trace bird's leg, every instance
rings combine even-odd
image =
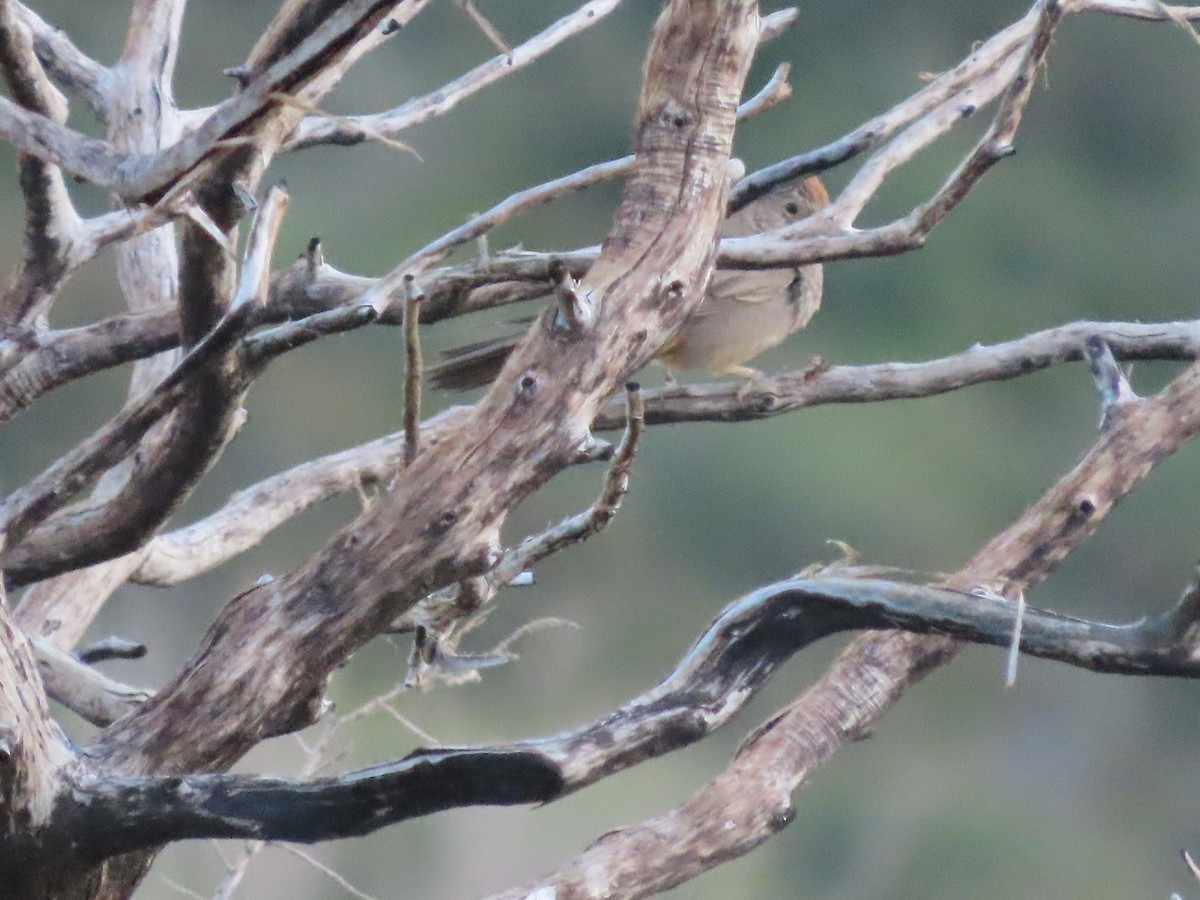
[[[721,374],[729,375],[747,379],[748,383],[766,377],[762,371],[753,368],[737,365],[722,369]]]

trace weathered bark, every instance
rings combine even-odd
[[[673,0],[656,26],[636,127],[637,165],[602,253],[580,289],[598,302],[598,321],[589,327],[566,329],[549,314],[515,352],[509,365],[492,389],[434,453],[422,453],[392,488],[304,568],[234,599],[214,624],[194,661],[141,710],[101,733],[88,752],[100,771],[115,774],[221,771],[265,737],[285,733],[312,722],[330,672],[346,657],[432,589],[483,571],[496,555],[498,530],[509,510],[575,459],[590,441],[589,426],[601,404],[628,375],[643,365],[699,301],[712,266],[715,230],[723,213],[735,112],[758,33],[757,7],[753,1]],[[107,864],[97,897],[125,896],[144,869],[147,856],[137,854]]]
[[[547,881],[562,895],[662,890],[756,845],[791,821],[790,792],[958,647],[946,634],[1001,642],[1009,609],[1000,602],[983,628],[969,602],[945,609],[979,581],[1004,594],[1028,588],[1049,573],[1159,461],[1200,431],[1200,369],[1192,368],[1153,399],[1108,407],[1100,441],[1072,472],[950,581],[953,591],[860,582],[837,587],[857,597],[821,617],[804,585],[726,612],[664,683],[577,731],[503,747],[431,752],[332,779],[271,779],[222,773],[256,743],[313,722],[332,671],[381,630],[420,622],[432,590],[482,584],[473,603],[537,557],[528,543],[501,556],[498,535],[511,509],[570,464],[599,455],[590,431],[619,423],[608,398],[696,310],[715,259],[742,269],[911,249],[1006,154],[1058,20],[1089,7],[1130,15],[1200,17],[1195,11],[1138,11],[1119,3],[1045,1],[905,101],[830,145],[753,174],[730,196],[728,154],[743,80],[761,29],[754,0],[669,0],[653,35],[637,117],[634,156],[518,194],[426,245],[382,280],[345,275],[324,265],[315,241],[303,261],[276,274],[272,300],[238,322],[249,327],[319,313],[249,337],[234,332],[165,406],[175,413],[158,431],[113,442],[76,482],[34,482],[27,508],[20,488],[7,497],[0,556],[11,584],[46,579],[26,592],[14,624],[0,603],[0,891],[19,898],[127,898],[165,841],[219,835],[320,841],[461,804],[546,801],[701,737],[733,716],[781,661],[812,639],[839,629],[901,625],[934,638],[875,633],[859,638],[812,690],[749,740],[725,774],[678,811],[608,836]],[[67,379],[211,339],[227,318],[235,270],[226,244],[276,152],[336,133],[358,141],[366,121],[393,129],[396,115],[301,122],[355,60],[422,9],[429,0],[290,0],[234,75],[240,88],[212,111],[176,110],[170,88],[185,0],[137,0],[120,63],[106,70],[16,2],[0,1],[0,67],[16,103],[0,99],[0,133],[20,151],[30,239],[0,313],[0,423]],[[403,460],[383,443],[279,475],[178,537],[201,535],[199,550],[155,533],[220,453],[244,389],[275,355],[334,330],[402,319],[392,290],[402,279],[426,292],[422,322],[553,292],[560,306],[542,315],[481,401],[409,431]],[[359,486],[365,473],[387,489],[304,567],[231,600],[181,673],[149,700],[66,656],[111,592],[127,579],[173,584],[231,557],[315,499]],[[858,402],[927,395],[1079,358],[1081,340],[1108,340],[1124,358],[1195,358],[1194,322],[1159,329],[1083,324],[926,364],[820,368],[730,388],[666,390],[651,398],[649,421],[746,420],[826,402]],[[605,245],[556,255],[519,253],[430,271],[447,251],[480,236],[517,209],[596,180],[600,171],[632,175]],[[1024,648],[1096,668],[1193,677],[1195,590],[1176,613],[1119,633],[1031,610]],[[59,164],[130,202],[113,216],[143,217],[118,239],[118,274],[132,314],[65,333],[32,329],[74,267],[103,247],[95,220],[77,219]],[[866,231],[855,223],[885,177],[984,103],[1000,100],[991,129],[931,199],[894,223]],[[775,183],[874,150],[830,208],[785,230],[716,247],[713,236],[724,212]],[[130,710],[76,757],[52,721],[26,632],[56,691],[102,725]],[[629,461],[590,511],[532,540],[544,553],[586,536],[615,511]],[[105,143],[69,130],[53,82],[90,103],[109,132]],[[284,491],[268,522],[245,521],[263,491]],[[131,393],[145,392],[170,361],[140,365]],[[187,206],[178,249],[171,228],[147,229],[180,216]],[[616,2],[585,5],[569,19],[579,23]],[[65,505],[98,480],[90,505]],[[136,209],[131,197],[164,201],[156,210]],[[1068,651],[1038,640],[1075,637]]]
[[[509,509],[569,463],[587,440],[594,412],[628,374],[643,365],[699,299],[712,262],[713,236],[723,203],[733,114],[757,33],[753,3],[672,2],[657,29],[638,120],[638,169],[628,188],[603,254],[581,287],[599,301],[600,321],[586,333],[568,334],[549,317],[518,347],[504,373],[456,433],[445,439],[437,454],[422,454],[391,491],[300,570],[236,598],[213,626],[196,660],[142,712],[101,735],[92,749],[106,764],[127,771],[217,769],[229,764],[260,739],[306,724],[330,670],[399,613],[435,588],[483,570],[496,551],[496,533]]]

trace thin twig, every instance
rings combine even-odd
[[[513,52],[511,47],[505,41],[499,31],[475,5],[474,0],[455,0],[457,6],[462,9],[495,48],[507,58],[511,60]]]
[[[834,167],[882,143],[908,124],[925,116],[950,101],[957,100],[960,111],[966,108],[967,94],[971,105],[977,107],[999,93],[1007,82],[1004,72],[1010,72],[1015,65],[1015,56],[1033,27],[1035,16],[1031,13],[988,39],[959,64],[887,111],[863,123],[841,137],[823,146],[774,164],[745,177],[730,190],[731,211],[740,209],[778,184]],[[981,96],[981,85],[991,85]]]
[[[161,878],[163,884],[182,895],[197,900],[209,900],[209,899],[188,887],[165,876]]]
[[[1064,9],[1058,4],[1047,2],[1034,7],[1037,14],[1016,72],[1010,78],[1002,68],[986,78],[992,87],[1006,87],[991,128],[933,196],[904,217],[877,228],[859,231],[853,224],[887,174],[952,127],[963,114],[958,98],[946,101],[875,154],[828,207],[802,221],[759,237],[722,240],[719,260],[724,264],[747,268],[774,268],[836,259],[901,253],[922,246],[929,232],[948,215],[992,166],[1012,153],[1012,141],[1031,93],[1037,69],[1041,64]]]
[[[750,119],[783,102],[790,98],[793,90],[788,82],[791,67],[789,63],[781,63],[776,68],[770,78],[756,94],[739,105],[738,114],[741,120]]]
[[[272,844],[272,845],[299,858],[332,880],[345,892],[361,900],[377,900],[373,896],[357,888],[340,874],[308,852],[297,846],[282,842]]]
[[[404,318],[404,330],[406,354],[406,369],[404,399],[404,430],[405,436],[404,465],[411,465],[418,452],[420,437],[420,420],[423,362],[419,331],[419,312],[423,297],[414,277],[410,274],[404,281],[406,294]]]
[[[586,186],[614,178],[623,177],[632,171],[634,156],[629,156],[592,166],[575,173],[515,194],[481,215],[474,217],[463,225],[425,245],[396,266],[363,294],[362,300],[381,308],[386,305],[387,298],[400,287],[405,275],[423,271],[435,262],[445,257],[454,247],[475,239],[519,211],[553,199]],[[739,118],[744,115],[745,105],[738,108]],[[773,34],[760,34],[760,40],[769,39]],[[756,105],[749,107],[752,113],[760,110]]]
[[[628,489],[630,471],[645,425],[645,403],[639,384],[631,382],[626,385],[625,402],[625,432],[613,455],[601,492],[589,508],[583,512],[568,518],[543,532],[525,539],[519,546],[506,552],[490,578],[497,585],[503,585],[541,560],[567,546],[584,541],[603,530],[616,514]]]
[[[1139,398],[1130,385],[1126,374],[1118,364],[1110,347],[1098,336],[1092,336],[1084,343],[1084,354],[1101,402],[1101,430],[1107,429],[1126,404],[1138,402]]]
[[[267,842],[260,840],[246,841],[242,853],[234,863],[228,867],[224,877],[213,895],[212,900],[230,900],[247,873],[250,864],[256,855],[260,853],[267,846]]]
[[[253,304],[260,307],[265,303],[268,296],[270,274],[270,264],[283,215],[287,208],[289,200],[288,191],[281,185],[275,185],[269,189],[266,196],[256,211],[247,241],[244,260],[237,290],[230,304],[231,313],[244,305]]]

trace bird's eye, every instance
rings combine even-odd
[[[789,215],[794,216],[799,213],[799,207],[798,202],[792,201],[785,204],[785,210]]]

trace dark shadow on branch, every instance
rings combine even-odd
[[[305,781],[244,775],[207,775],[101,779],[78,784],[62,800],[47,831],[57,842],[80,842],[96,859],[183,839],[233,837],[308,842],[361,835],[396,822],[456,807],[549,802],[636,764],[694,743],[733,717],[786,660],[816,640],[843,631],[897,629],[1005,647],[1012,640],[1018,605],[1002,598],[929,585],[851,576],[853,569],[832,569],[826,574],[789,579],[754,591],[725,608],[666,679],[619,709],[575,730],[507,746],[417,751],[405,759],[332,778]],[[1098,672],[1200,678],[1196,623],[1200,609],[1200,583],[1194,579],[1172,611],[1121,626],[1098,623],[1029,607],[1022,614],[1021,651]],[[54,852],[56,848],[37,844],[26,849],[32,855]]]

